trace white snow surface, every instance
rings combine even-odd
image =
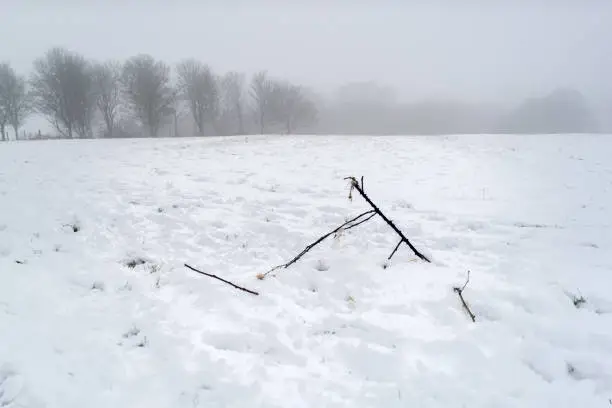
[[[384,137],[260,136],[217,138],[19,142],[0,145],[0,407],[148,407],[359,407],[609,407],[612,403],[612,137],[603,135],[509,136],[478,135],[434,137]],[[379,217],[322,243],[293,265],[261,281],[255,276],[291,259],[309,243],[370,206],[356,193],[349,202],[347,176],[364,177],[366,193],[434,263],[419,262],[405,245],[386,266],[385,262],[399,238]],[[184,268],[185,262],[261,293],[256,297]],[[473,324],[452,288],[465,283],[468,269],[471,277],[464,294],[477,319]],[[138,258],[145,262],[130,269],[126,264]]]

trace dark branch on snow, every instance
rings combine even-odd
[[[403,242],[403,240],[400,240],[388,258],[388,260],[392,260],[391,259],[398,250],[401,245]]]
[[[263,279],[269,274],[279,269],[285,269],[295,263],[308,252],[317,245],[330,236],[335,234],[343,230],[347,230],[351,228],[355,227],[368,220],[372,218],[375,214],[374,210],[369,210],[347,221],[335,229],[328,233],[322,236],[314,242],[310,244],[301,252],[295,257],[288,262],[284,264],[279,265],[273,268],[264,274],[257,275],[259,279]],[[369,215],[371,216],[364,219],[361,218]]]
[[[372,211],[371,212],[370,216],[354,224],[352,224],[344,228],[340,228],[342,229],[338,232],[349,230],[358,226],[368,221],[375,216],[376,216],[376,213]]]
[[[212,274],[207,273],[197,269],[187,264],[184,264],[185,267],[193,271],[220,281],[225,283],[239,290],[255,295],[259,295],[259,293],[249,289],[242,287],[224,279]]]
[[[417,250],[403,233],[390,219],[385,216],[382,212],[372,201],[362,188],[363,184],[363,180],[362,178],[361,186],[355,177],[348,177],[344,179],[351,181],[351,190],[356,189],[359,193],[374,210],[400,237],[403,242],[410,247],[411,250],[422,260],[427,262],[431,262],[428,258]]]
[[[461,288],[457,287],[453,287],[453,291],[457,293],[462,303],[463,307],[469,315],[472,321],[474,322],[476,321],[476,317],[472,312],[465,300],[463,296],[463,293],[469,282],[470,278],[470,271],[468,271],[466,283]]]
[[[397,226],[389,219],[381,211],[371,200],[364,190],[364,177],[362,176],[360,182],[354,177],[344,178],[351,181],[351,187],[349,193],[349,199],[352,200],[352,193],[353,189],[357,190],[360,194],[373,209],[365,212],[364,212],[346,222],[330,232],[324,235],[309,245],[301,252],[288,262],[277,266],[265,273],[257,275],[258,279],[263,279],[268,275],[273,272],[280,269],[285,269],[295,263],[313,248],[331,235],[354,228],[368,221],[378,215],[399,235],[400,240],[388,259],[390,260],[398,250],[403,242],[408,245],[415,254],[422,260],[427,262],[431,262],[428,258],[417,250]]]

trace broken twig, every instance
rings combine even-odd
[[[367,195],[364,190],[364,177],[362,176],[360,182],[354,177],[348,177],[344,179],[352,181],[349,193],[349,200],[352,200],[352,193],[355,188],[372,208],[371,210],[364,212],[346,222],[330,232],[322,236],[314,242],[309,245],[301,252],[288,262],[277,266],[265,273],[261,273],[257,275],[257,279],[263,279],[268,275],[277,270],[287,268],[296,262],[314,247],[330,236],[356,227],[368,221],[378,215],[399,235],[400,240],[388,258],[390,260],[398,250],[403,242],[408,245],[417,257],[427,262],[431,262],[428,258],[417,250],[397,226],[389,219],[381,211],[372,201]]]
[[[239,290],[255,295],[259,295],[259,293],[249,289],[242,287],[224,279],[212,274],[207,273],[197,269],[187,264],[184,264],[185,267],[193,271],[220,281],[225,283]]]
[[[385,216],[382,212],[372,201],[363,189],[363,179],[362,177],[361,186],[355,177],[348,177],[344,179],[351,181],[351,191],[354,189],[358,191],[359,193],[374,210],[400,237],[402,242],[409,246],[412,251],[422,260],[427,262],[431,262],[428,258],[417,250],[403,233],[390,219]],[[399,247],[399,244],[394,252],[395,253]]]
[[[374,210],[369,210],[347,221],[332,231],[322,236],[318,239],[312,243],[308,245],[305,249],[287,263],[279,265],[273,268],[264,274],[260,274],[257,276],[260,280],[264,278],[269,274],[279,269],[285,269],[287,268],[296,262],[308,252],[317,245],[330,236],[339,232],[339,231],[346,230],[350,229],[359,225],[373,217],[375,214]],[[369,216],[370,216],[363,220],[363,217]]]
[[[354,224],[352,224],[343,228],[342,228],[337,232],[345,231],[349,230],[358,226],[368,221],[375,216],[376,216],[376,213],[372,211],[371,210],[371,215],[368,217]]]
[[[469,315],[472,321],[474,322],[476,321],[476,317],[472,312],[465,300],[463,296],[463,293],[470,280],[470,271],[468,271],[466,283],[461,288],[457,287],[452,288],[458,295],[462,303],[463,307]]]
[[[403,240],[400,240],[390,255],[389,254],[388,260],[392,260],[391,259],[398,250],[401,245],[403,242]]]

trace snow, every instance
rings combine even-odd
[[[476,135],[435,137],[357,137],[261,136],[191,139],[58,141],[7,143],[0,146],[0,407],[400,407],[606,407],[612,397],[612,240],[610,211],[612,203],[612,137],[601,135],[509,136]],[[324,242],[291,267],[259,281],[255,276],[287,261],[320,236],[370,207],[357,194],[349,201],[347,176],[363,176],[367,193],[434,263],[422,263],[404,246],[389,263],[384,262],[398,241],[393,231],[378,218]],[[261,293],[256,297],[184,268],[185,262]],[[463,294],[478,319],[472,323],[452,288],[464,284],[469,269],[471,279]]]

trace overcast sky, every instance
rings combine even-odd
[[[572,86],[595,98],[608,98],[612,91],[612,0],[461,0],[436,1],[386,0],[267,0],[121,0],[0,0],[2,11],[0,18],[0,60],[8,60],[21,72],[28,72],[34,59],[53,46],[63,46],[95,59],[125,58],[138,53],[148,53],[172,63],[186,57],[194,57],[208,63],[219,72],[234,69],[249,73],[266,68],[273,74],[314,86],[324,91],[348,81],[375,80],[397,87],[403,99],[417,99],[425,97],[450,97],[481,101],[512,101],[546,92],[557,86]]]

